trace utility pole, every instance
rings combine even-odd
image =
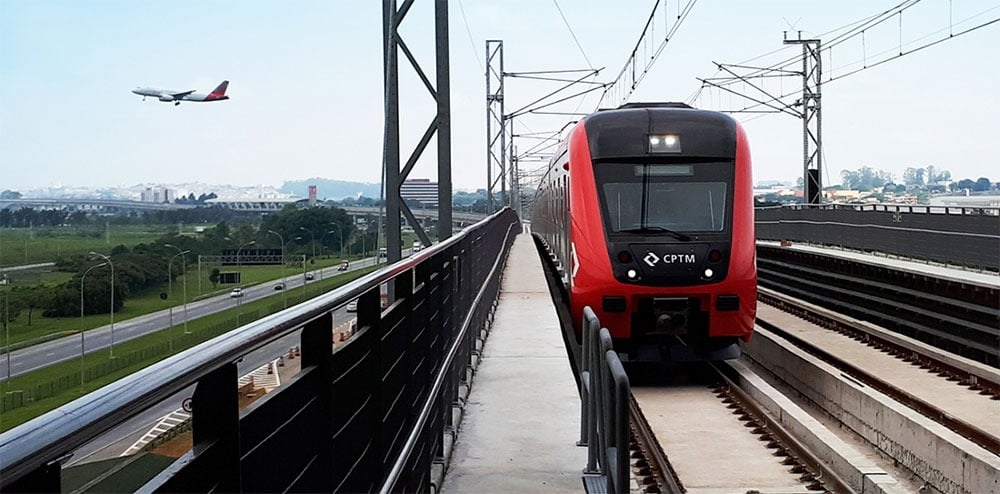
[[[503,40],[486,40],[486,95],[487,107],[486,118],[487,130],[486,134],[487,196],[487,214],[492,213],[499,208],[494,203],[495,186],[500,182],[501,198],[506,197],[506,118],[504,118],[504,84],[503,61]]]
[[[822,180],[821,176],[822,164],[821,88],[821,43],[819,39],[802,39],[800,30],[797,39],[789,40],[785,31],[784,36],[784,44],[802,44],[802,76],[803,86],[801,99],[796,102],[796,106],[801,106],[801,116],[803,124],[803,200],[805,204],[818,204],[822,202]]]

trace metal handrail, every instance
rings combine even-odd
[[[630,384],[617,352],[613,349],[611,335],[607,328],[602,328],[593,310],[588,305],[583,312],[583,343],[584,347],[580,372],[581,376],[581,388],[585,390],[581,397],[584,436],[580,442],[586,441],[588,459],[584,474],[584,485],[589,491],[592,485],[587,479],[599,478],[604,483],[593,488],[599,492],[624,493],[629,491],[629,465],[628,460],[630,429],[629,418]]]
[[[76,449],[114,426],[199,381],[215,371],[327,314],[332,310],[412,269],[437,252],[453,247],[489,223],[510,211],[503,210],[467,228],[460,234],[449,238],[415,255],[353,281],[337,289],[240,327],[146,368],[14,428],[0,435],[0,485],[8,485],[36,470],[56,466],[70,456],[66,453]]]
[[[394,463],[385,481],[380,488],[380,493],[385,494],[393,491],[406,463],[409,459],[418,440],[424,429],[436,403],[439,399],[444,383],[473,323],[473,311],[465,316],[460,330],[453,342],[435,377],[431,390],[422,406],[414,427],[411,430],[403,449]],[[501,254],[495,261],[487,278],[488,282],[483,284],[472,303],[472,307],[479,306],[489,285],[496,280],[506,260],[506,256]],[[511,241],[511,234],[516,224],[510,224],[504,238],[504,250],[509,249]]]

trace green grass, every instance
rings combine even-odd
[[[127,226],[111,225],[105,230],[104,226],[91,225],[79,227],[72,226],[60,227],[8,228],[0,228],[0,266],[12,266],[50,262],[62,257],[85,255],[91,251],[108,253],[115,246],[122,244],[130,247],[142,243],[151,243],[166,233],[176,231],[176,225],[131,225]]]
[[[174,307],[179,308],[183,306],[183,287],[186,278],[188,301],[229,292],[234,285],[219,285],[214,288],[208,278],[212,268],[217,266],[203,265],[201,270],[202,292],[198,291],[198,267],[189,267],[184,276],[177,277],[171,285],[172,294],[164,301],[159,294],[168,292],[168,283],[129,296],[121,310],[115,313],[115,321],[118,322]],[[51,338],[104,326],[111,322],[109,314],[97,314],[80,317],[51,318],[42,316],[42,310],[35,309],[32,314],[30,327],[26,310],[10,323],[8,335],[0,335],[3,346],[39,343]],[[280,281],[283,272],[281,267],[272,265],[258,266],[240,266],[243,282],[238,286],[245,286]],[[315,264],[306,263],[308,271],[340,264],[339,258],[317,260]],[[290,267],[283,270],[287,279],[303,276],[300,263],[299,267]],[[71,278],[70,273],[52,273],[48,275],[53,281],[64,275]],[[236,266],[223,266],[219,268],[224,272],[237,271]],[[316,283],[310,282],[310,291]]]
[[[89,378],[80,387],[80,370],[85,368],[84,375],[95,376],[108,369],[110,350],[106,349],[84,355],[82,365],[80,359],[59,363],[12,379],[2,384],[3,391],[8,394],[27,396],[27,390],[48,389],[53,396],[36,400],[4,413],[0,418],[0,433],[128,375],[174,354],[208,340],[236,327],[237,309],[229,309],[208,316],[188,321],[189,336],[184,334],[182,324],[139,338],[115,345],[114,352],[123,367],[100,376]],[[259,300],[244,303],[241,309],[240,322],[244,324],[282,309],[281,292]],[[375,268],[365,268],[313,282],[308,285],[310,297],[333,289],[371,272]],[[287,291],[289,306],[307,300],[301,286]],[[129,355],[136,355],[128,363]]]

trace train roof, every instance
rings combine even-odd
[[[635,102],[623,104],[616,109],[644,108],[677,108],[692,109],[694,108],[682,102]]]
[[[666,157],[735,159],[738,123],[729,116],[719,112],[696,109],[682,103],[635,103],[624,105],[618,109],[598,112],[590,115],[583,120],[587,135],[591,158],[595,160],[644,157],[649,156]],[[665,155],[652,152],[649,147],[650,137],[658,135],[675,135],[682,141],[678,151]]]

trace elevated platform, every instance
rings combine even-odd
[[[586,448],[575,446],[580,434],[580,400],[561,334],[560,324],[549,293],[540,259],[530,235],[525,233],[517,237],[505,269],[499,304],[491,333],[485,343],[481,360],[470,393],[451,462],[445,475],[441,493],[493,492],[583,492],[582,471],[586,465]]]

